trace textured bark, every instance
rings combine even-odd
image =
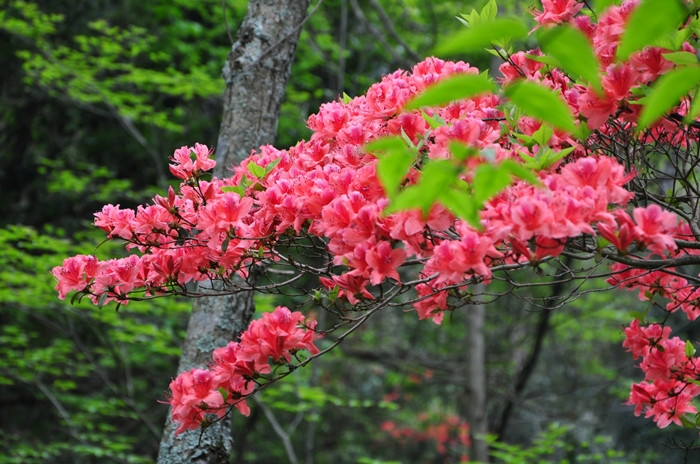
[[[466,388],[460,403],[461,415],[467,418],[470,428],[470,437],[472,442],[471,453],[472,460],[485,463],[489,461],[489,452],[487,443],[484,438],[488,431],[487,408],[486,410],[487,399],[486,390],[487,386],[486,369],[485,337],[484,332],[485,304],[475,304],[464,308],[467,319],[467,336],[466,343],[468,348],[467,357],[467,366],[468,372]],[[480,284],[474,293],[480,294],[484,287]]]
[[[274,143],[279,114],[299,35],[308,6],[308,0],[251,0],[248,10],[223,70],[226,86],[223,115],[216,152],[217,159],[216,176],[225,177],[231,165],[244,159],[255,149],[262,145]],[[178,372],[197,367],[204,368],[210,362],[212,351],[234,339],[246,328],[254,311],[253,295],[250,291],[224,296],[209,296],[196,299],[189,323]],[[175,436],[176,427],[168,417],[161,442],[158,459],[159,464],[198,463],[229,463],[233,447],[233,438],[228,417],[212,425],[203,432],[191,431]]]

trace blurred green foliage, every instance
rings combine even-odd
[[[180,352],[179,348],[190,306],[188,302],[172,299],[130,304],[117,312],[111,306],[98,311],[88,302],[72,304],[57,299],[50,269],[65,257],[78,253],[96,253],[103,257],[117,256],[120,250],[111,242],[95,250],[94,243],[99,243],[99,233],[83,233],[75,236],[73,241],[54,237],[61,232],[48,228],[40,233],[22,225],[0,229],[0,325],[0,381],[3,413],[0,422],[0,463],[88,462],[150,462],[157,447],[167,408],[156,401],[164,399],[163,392]]]

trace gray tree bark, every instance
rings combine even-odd
[[[485,305],[480,303],[471,306],[466,309],[467,314],[469,343],[468,354],[468,365],[469,375],[467,388],[469,401],[469,409],[468,413],[472,445],[471,456],[473,460],[484,463],[489,462],[489,452],[487,443],[484,437],[488,432],[487,409],[487,395],[485,340],[484,332],[485,312]]]
[[[231,165],[244,159],[258,146],[274,143],[278,119],[300,32],[310,0],[251,0],[247,12],[223,70],[223,76],[226,82],[223,115],[216,152],[217,160],[215,176],[225,177]],[[208,296],[196,299],[189,323],[178,370],[180,372],[196,367],[204,368],[210,363],[213,350],[237,338],[248,325],[254,311],[253,295],[250,291],[223,296]],[[158,464],[201,463],[229,463],[233,447],[233,438],[228,417],[208,427],[204,432],[190,431],[175,436],[176,425],[171,421],[169,414],[161,441],[158,458]]]
[[[488,445],[484,438],[488,432],[487,399],[486,348],[484,329],[486,310],[484,303],[471,304],[462,308],[466,316],[466,332],[465,343],[467,348],[466,359],[467,380],[463,393],[459,398],[458,403],[461,416],[466,418],[470,428],[471,449],[470,456],[472,460],[485,463],[489,461],[489,452]],[[482,294],[483,284],[477,284],[474,289],[475,294]]]

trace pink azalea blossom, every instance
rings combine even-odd
[[[583,6],[583,2],[576,0],[542,0],[543,11],[533,10],[536,14],[535,19],[541,26],[557,24],[571,20],[575,14],[579,12]]]

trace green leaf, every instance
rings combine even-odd
[[[221,191],[226,192],[232,192],[236,193],[240,196],[243,197],[245,194],[245,188],[246,187],[238,185],[240,186],[225,186],[221,187]]]
[[[690,66],[673,70],[659,78],[652,88],[647,96],[639,101],[643,105],[638,122],[640,129],[644,129],[656,121],[679,102],[680,98],[689,93],[692,89],[696,87],[700,81],[700,66]]]
[[[493,21],[494,22],[474,25],[449,37],[435,48],[433,54],[440,56],[451,55],[475,51],[479,51],[486,47],[490,47],[493,44],[526,38],[528,34],[528,30],[523,21],[515,18],[498,18]]]
[[[463,74],[451,76],[435,84],[430,86],[420,94],[407,103],[406,109],[411,110],[426,106],[440,106],[454,101],[463,99],[486,92],[495,92],[496,89],[493,83],[487,76],[479,74]]]
[[[687,121],[692,121],[696,119],[700,114],[700,87],[696,87],[691,103],[690,107],[685,119]]]
[[[265,172],[264,176],[266,176],[279,164],[282,159],[282,156],[279,157],[273,161],[268,163],[265,167]]]
[[[383,152],[389,152],[403,148],[406,148],[406,144],[404,140],[399,136],[392,136],[390,137],[384,137],[376,139],[365,145],[364,150],[366,153],[370,153],[376,155]]]
[[[683,51],[677,52],[672,52],[661,54],[664,58],[676,64],[687,65],[692,65],[698,63],[698,56],[694,53]]]
[[[434,129],[438,127],[445,126],[446,122],[437,114],[435,114],[431,116],[426,113],[422,110],[422,116],[425,121],[430,125],[431,129]]]
[[[498,11],[498,7],[496,1],[497,0],[491,0],[482,8],[480,16],[483,22],[491,22],[495,20],[497,16]]]
[[[555,58],[551,56],[543,55],[535,55],[525,53],[525,57],[531,60],[555,67],[560,66],[560,61]]]
[[[501,165],[495,165],[488,163],[483,163],[476,168],[473,183],[472,181],[473,196],[480,209],[482,204],[487,201],[512,183],[511,177],[507,169],[503,169]]]
[[[480,213],[480,206],[467,193],[454,189],[447,189],[440,194],[439,199],[440,203],[450,210],[458,217],[465,220],[476,229],[481,228],[479,211]]]
[[[510,174],[523,180],[533,185],[538,186],[542,184],[536,174],[529,168],[519,163],[512,160],[505,160],[500,163],[501,168]],[[561,151],[569,150],[565,149]]]
[[[548,124],[541,124],[540,128],[535,131],[532,135],[532,140],[539,145],[543,146],[547,144],[551,138],[553,134],[553,130],[551,128]]]
[[[690,358],[691,357],[695,354],[695,348],[693,344],[690,340],[687,340],[685,346],[685,352],[686,356]]]
[[[449,141],[449,150],[456,160],[462,161],[469,157],[478,153],[477,149],[469,146],[463,143],[456,141]]]
[[[401,184],[415,159],[415,154],[405,148],[392,151],[380,159],[377,165],[377,173],[385,189],[391,198]]]
[[[397,211],[415,208],[427,213],[437,200],[441,193],[452,186],[457,181],[460,168],[448,160],[429,160],[423,168],[420,181],[416,184],[408,187],[399,193],[391,202],[385,212],[387,215]]]
[[[251,162],[247,164],[247,168],[250,173],[257,178],[262,179],[265,175],[266,173],[265,168],[262,167],[253,162]]]
[[[598,93],[602,93],[602,88],[600,76],[600,66],[589,40],[581,31],[567,25],[547,29],[542,27],[537,34],[540,45],[545,53],[554,57],[559,63],[559,67],[571,77],[580,78],[591,85]]]
[[[643,0],[633,12],[628,20],[617,50],[617,60],[626,60],[631,53],[653,44],[658,39],[675,31],[688,15],[688,11],[682,0]]]
[[[555,127],[562,129],[574,135],[578,134],[578,129],[574,122],[574,117],[569,108],[563,100],[560,94],[549,88],[535,82],[525,81],[521,80],[510,85],[505,88],[505,95],[527,114],[550,124]]]
[[[407,174],[417,155],[415,151],[411,149],[405,140],[400,136],[394,136],[377,139],[364,146],[365,152],[373,154],[379,158],[377,166],[377,174],[389,197],[394,197],[398,188]]]

